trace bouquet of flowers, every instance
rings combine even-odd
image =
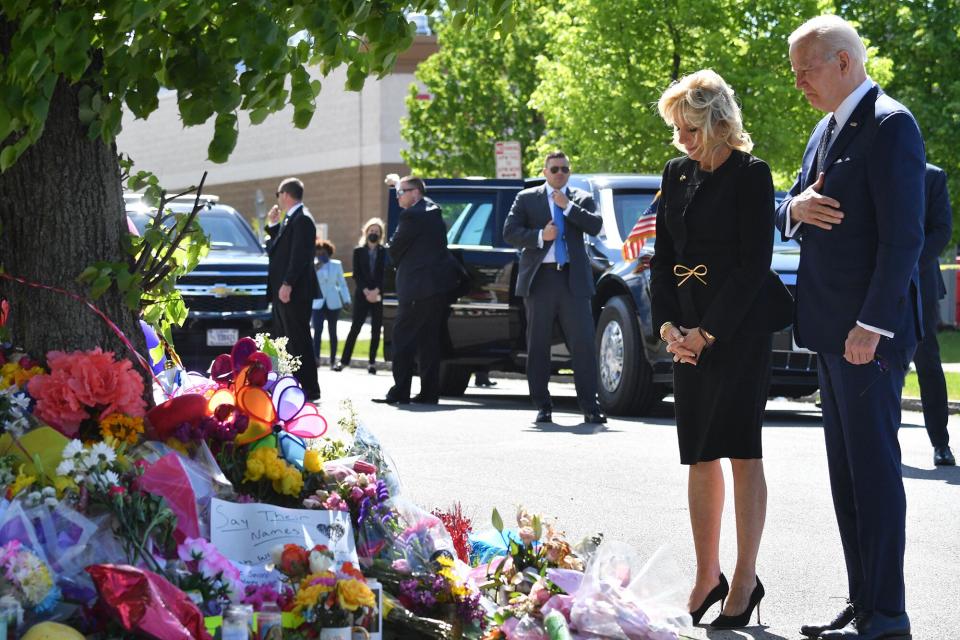
[[[455,563],[452,557],[446,553],[437,554],[430,571],[415,573],[399,583],[399,601],[408,609],[418,615],[451,621],[455,628],[472,627],[480,631],[485,625],[485,612],[480,602],[481,598],[480,594],[470,587],[467,581],[456,572]]]
[[[12,540],[0,548],[0,595],[13,597],[23,609],[31,613],[42,614],[51,611],[61,598],[47,564],[30,550],[22,545],[19,540]]]
[[[68,437],[80,437],[83,441],[100,437],[100,422],[112,414],[123,414],[136,418],[143,417],[145,410],[143,378],[132,368],[132,362],[126,359],[116,360],[113,353],[96,348],[88,351],[61,352],[53,350],[46,355],[51,373],[42,373],[31,378],[28,385],[29,394],[36,399],[35,415]]]
[[[311,637],[314,631],[327,627],[349,627],[358,613],[362,615],[376,606],[375,596],[367,584],[363,574],[348,562],[336,569],[333,554],[326,546],[318,545],[309,550],[298,545],[288,544],[274,550],[275,565],[294,589],[294,596],[289,609],[305,621],[298,631],[306,637]]]
[[[189,595],[194,595],[198,605],[206,615],[219,615],[224,605],[231,601],[239,601],[245,594],[240,578],[240,572],[234,564],[220,553],[210,542],[202,538],[188,538],[176,548],[178,556],[183,565],[178,573],[176,583],[178,587]]]
[[[140,479],[149,465],[145,460],[139,459],[132,463],[104,442],[98,442],[88,447],[78,440],[71,440],[63,450],[62,459],[56,470],[57,475],[63,477],[70,485],[66,490],[79,511],[105,511],[111,515],[115,534],[123,546],[128,562],[135,564],[140,561],[162,574],[153,550],[164,550],[171,540],[177,519],[163,498],[146,491],[140,486]]]

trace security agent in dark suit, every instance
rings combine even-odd
[[[394,382],[385,399],[376,401],[392,404],[406,404],[410,402],[410,390],[416,354],[419,363],[420,393],[411,401],[422,404],[437,404],[439,399],[439,376],[442,331],[451,292],[456,288],[458,280],[453,257],[447,248],[446,229],[439,206],[425,197],[425,185],[419,177],[408,176],[401,179],[396,189],[398,203],[403,207],[396,230],[391,238],[388,249],[390,259],[396,267],[396,284],[398,310],[393,329],[393,350],[392,369]]]
[[[921,133],[909,110],[882,92],[865,74],[866,49],[854,28],[838,16],[820,16],[805,23],[790,36],[790,58],[797,85],[813,107],[828,114],[815,127],[804,153],[799,177],[778,209],[778,224],[785,235],[799,238],[802,248],[798,273],[794,330],[797,343],[817,352],[827,458],[833,498],[848,574],[849,604],[833,621],[800,627],[803,634],[830,640],[910,638],[910,622],[905,610],[903,571],[906,505],[897,432],[900,424],[900,400],[905,373],[921,332],[918,261],[923,243],[925,153]]]
[[[287,352],[300,358],[301,367],[294,375],[309,400],[319,400],[320,393],[310,331],[311,304],[318,292],[318,285],[314,270],[316,228],[314,220],[303,204],[303,183],[295,178],[288,178],[281,182],[277,191],[278,204],[273,206],[268,214],[267,225],[269,262],[268,281],[268,297],[272,300],[274,331],[276,335],[288,337]],[[280,223],[281,211],[286,211],[286,217]]]
[[[556,151],[546,157],[543,173],[547,184],[522,191],[517,195],[504,226],[504,240],[521,250],[516,294],[525,298],[527,329],[527,377],[531,397],[538,410],[536,422],[552,422],[552,404],[548,388],[551,366],[550,353],[554,322],[559,320],[573,363],[574,377],[578,400],[586,422],[597,424],[607,422],[597,402],[598,375],[594,343],[594,324],[590,301],[595,289],[592,272],[585,250],[583,234],[595,235],[601,231],[602,221],[590,194],[568,186],[570,167],[564,152]]]
[[[940,314],[939,300],[945,297],[946,290],[940,269],[939,256],[950,241],[952,230],[952,214],[945,173],[940,167],[927,163],[925,178],[926,207],[924,229],[925,239],[919,262],[919,275],[924,335],[917,347],[913,360],[916,366],[926,429],[934,450],[934,464],[938,466],[953,466],[957,463],[949,446],[949,436],[947,428],[948,414],[948,397],[937,338],[937,331]]]

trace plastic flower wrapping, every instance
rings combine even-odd
[[[46,563],[35,553],[21,544],[19,540],[12,540],[0,547],[0,596],[11,596],[26,610],[35,615],[41,615],[51,612],[61,597],[50,570]]]

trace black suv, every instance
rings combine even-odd
[[[516,194],[524,188],[538,184],[541,180],[427,179],[427,195],[441,206],[448,230],[448,245],[472,276],[472,290],[452,304],[441,371],[441,394],[451,396],[463,395],[473,371],[482,367],[502,371],[523,371],[525,367],[525,316],[522,299],[515,294],[519,252],[503,240],[502,229]],[[601,233],[584,239],[597,281],[597,292],[592,301],[597,324],[596,341],[600,373],[600,402],[606,412],[617,415],[640,415],[669,392],[672,381],[672,361],[651,325],[649,270],[636,271],[637,262],[621,260],[621,246],[639,216],[649,207],[659,187],[660,177],[607,174],[573,174],[569,184],[592,193],[604,222]],[[817,386],[814,355],[794,347],[789,329],[775,335],[773,394],[799,396],[813,392]],[[775,246],[774,267],[788,287],[795,285],[799,248],[792,243]],[[397,302],[390,269],[385,280],[384,338],[386,354],[389,358]],[[571,368],[569,354],[557,327],[552,350],[553,372]],[[392,190],[388,202],[388,233],[394,232],[400,211]]]
[[[203,196],[201,201],[204,207],[198,214],[199,223],[209,237],[210,251],[192,272],[179,279],[177,286],[189,310],[188,317],[183,326],[173,330],[174,346],[187,369],[206,370],[213,358],[230,350],[239,337],[270,331],[272,310],[267,294],[268,257],[257,237],[245,219],[234,208],[219,203],[216,196]],[[127,213],[141,233],[156,210],[149,209],[138,194],[126,194],[125,198]],[[189,213],[195,201],[192,197],[172,200],[168,206],[174,212]]]

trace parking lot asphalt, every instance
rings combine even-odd
[[[400,475],[403,496],[429,511],[459,502],[478,530],[486,529],[494,506],[508,519],[520,504],[553,520],[574,541],[596,532],[631,545],[644,560],[660,550],[662,574],[674,577],[676,596],[684,603],[695,568],[686,503],[686,470],[679,464],[672,404],[667,399],[648,418],[612,418],[602,429],[581,423],[572,384],[561,379],[550,386],[555,397],[554,425],[535,425],[524,379],[500,377],[494,389],[469,388],[462,398],[441,399],[441,405],[394,407],[370,402],[385,395],[392,382],[388,370],[371,376],[359,368],[337,373],[321,368],[322,410],[332,422],[344,412],[341,402],[348,399],[362,422],[378,436]],[[830,617],[842,608],[847,589],[841,550],[830,498],[820,414],[814,405],[775,399],[768,402],[764,432],[764,457],[769,495],[767,522],[757,570],[768,592],[760,607],[762,624],[739,631],[686,630],[694,638],[800,639],[799,624]],[[921,413],[905,412],[900,433],[904,479],[908,502],[906,574],[907,604],[916,640],[960,637],[960,468],[935,468]],[[731,576],[736,555],[729,467],[724,465],[727,487],[721,554],[724,571]],[[952,415],[949,430],[960,445],[960,418]]]

